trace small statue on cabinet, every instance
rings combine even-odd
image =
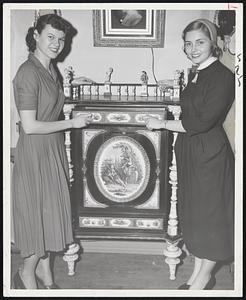
[[[112,95],[111,90],[111,77],[113,72],[113,68],[111,66],[106,73],[106,76],[104,84],[104,96],[110,96]]]
[[[64,69],[65,76],[64,77],[63,87],[64,91],[64,95],[67,97],[71,97],[71,83],[74,77],[74,71],[72,67],[70,66],[68,66],[68,67]]]
[[[70,85],[74,77],[75,72],[74,71],[72,67],[73,66],[68,66],[68,67],[64,69],[65,76],[64,80],[64,84],[66,85]]]
[[[106,73],[105,82],[106,83],[111,83],[111,77],[113,72],[113,68],[111,66]]]
[[[174,80],[173,84],[174,86],[178,86],[179,84],[180,76],[180,72],[181,74],[180,70],[175,70],[174,75]]]
[[[148,76],[146,71],[142,71],[141,77],[140,78],[143,85],[147,85],[148,83]]]
[[[186,84],[185,83],[185,76],[183,68],[180,72],[179,80],[179,84],[181,89],[181,91],[185,88]]]
[[[142,71],[142,73],[140,79],[142,83],[142,89],[141,96],[148,96],[148,76],[146,71]]]
[[[185,86],[184,77],[184,70],[175,70],[174,75],[173,87],[173,91],[172,100],[178,100],[180,96],[180,92],[182,91]]]

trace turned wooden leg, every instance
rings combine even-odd
[[[182,251],[178,246],[180,239],[178,235],[178,226],[177,203],[177,187],[178,189],[177,171],[176,158],[174,148],[178,133],[173,131],[172,155],[172,164],[169,168],[170,172],[169,175],[172,193],[171,192],[170,206],[170,210],[169,214],[168,223],[166,243],[166,247],[164,250],[164,254],[166,257],[165,262],[169,265],[170,275],[170,279],[173,280],[176,278],[176,267],[180,262],[179,258],[182,253]],[[169,111],[171,111],[173,115],[175,120],[178,120],[181,110],[179,106],[168,106]]]
[[[164,254],[166,257],[165,262],[169,265],[170,279],[171,280],[175,280],[176,278],[176,265],[180,263],[180,259],[178,258],[182,253],[182,251],[177,245],[179,241],[174,242],[168,241],[167,240],[167,245],[165,249],[164,250]]]
[[[68,274],[69,276],[73,276],[75,273],[75,262],[78,258],[79,257],[78,252],[80,248],[81,247],[77,244],[75,243],[70,245],[68,250],[64,253],[63,260],[67,262],[68,264]]]
[[[77,252],[79,251],[80,247],[78,244],[75,243],[70,245],[69,246],[68,250],[64,253],[63,260],[67,262],[68,264],[68,275],[72,277],[75,273],[74,268],[75,270],[75,262],[78,258],[78,256]],[[71,134],[70,130],[66,131],[65,132],[65,142],[66,152],[68,160],[69,169],[69,173],[70,189],[72,186],[72,182],[74,181],[73,174],[73,166],[71,162],[71,149],[70,144],[71,146],[71,141],[70,134]],[[63,110],[65,116],[65,120],[66,120],[70,119],[72,110],[75,106],[74,104],[65,104]]]
[[[73,166],[71,158],[71,130],[67,130],[66,132],[65,130],[65,147],[68,161],[69,169],[69,177],[70,189],[72,186],[72,182],[74,181],[73,174]],[[74,104],[65,104],[63,108],[64,116],[65,116],[65,120],[69,120],[71,117],[71,113],[75,106]]]

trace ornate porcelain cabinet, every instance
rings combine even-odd
[[[90,113],[93,117],[93,122],[86,128],[67,131],[65,143],[69,162],[73,219],[75,237],[79,239],[110,239],[167,241],[164,251],[166,261],[170,267],[170,279],[175,279],[175,269],[182,251],[176,246],[179,240],[176,207],[177,198],[176,194],[177,184],[176,163],[173,149],[176,135],[166,130],[149,131],[145,125],[145,121],[148,116],[153,116],[160,120],[178,118],[180,113],[179,104],[179,86],[174,86],[171,95],[159,90],[156,85],[147,86],[147,90],[153,89],[153,96],[138,96],[136,90],[140,85],[115,85],[117,95],[109,95],[114,86],[106,87],[107,94],[101,95],[99,89],[105,87],[100,83],[97,87],[90,85],[71,86],[70,95],[66,100],[64,111],[65,118],[69,119],[79,114]],[[73,266],[77,250],[76,245],[72,245],[63,258],[71,264],[69,274],[74,274]],[[122,96],[121,89],[125,89],[126,93]]]
[[[166,106],[147,103],[143,106],[130,103],[104,104],[83,103],[77,104],[72,113],[74,116],[86,111],[92,113],[94,117],[93,124],[82,130],[74,130],[71,137],[72,147],[71,155],[74,181],[72,186],[73,204],[75,216],[75,233],[77,237],[85,238],[114,238],[155,239],[162,238],[166,231],[168,206],[169,206],[170,192],[168,181],[168,165],[170,164],[169,135],[168,131],[150,131],[146,128],[144,119],[148,114],[153,115],[161,119],[166,119],[167,111]]]

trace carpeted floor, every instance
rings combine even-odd
[[[73,276],[68,276],[67,262],[63,261],[62,255],[55,255],[53,262],[53,266],[55,282],[63,289],[120,289],[136,289],[147,290],[151,289],[166,290],[174,290],[188,279],[192,271],[193,261],[192,257],[186,257],[178,267],[176,276],[176,280],[169,280],[169,269],[167,264],[165,263],[164,256],[158,255],[127,254],[109,253],[83,253],[80,257],[76,264],[76,274]],[[216,283],[215,290],[233,290],[233,277],[228,265],[222,265],[217,267],[215,275],[216,277]],[[18,253],[12,253],[11,266],[11,272],[13,276],[23,261]]]

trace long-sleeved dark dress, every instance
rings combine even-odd
[[[178,213],[181,231],[188,250],[197,257],[215,261],[228,259],[233,256],[234,241],[234,155],[222,125],[235,96],[234,77],[233,73],[217,60],[207,67],[199,71],[196,83],[189,82],[181,97],[181,106],[182,112],[181,121],[186,133],[179,133],[176,141],[175,148],[178,176]]]
[[[21,250],[21,256],[26,257],[35,254],[40,257],[44,255],[46,251],[62,251],[68,244],[73,242],[69,188],[69,183],[68,164],[64,142],[64,132],[58,132],[47,134],[26,134],[21,126],[20,129],[20,135],[17,143],[15,161],[13,172],[12,189],[14,234],[15,246]],[[57,121],[63,106],[65,98],[54,69],[52,68],[53,78],[49,73],[34,55],[30,54],[27,61],[21,65],[13,81],[16,105],[18,110],[36,110],[36,120],[46,122]]]

